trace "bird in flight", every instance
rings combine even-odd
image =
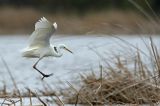
[[[62,50],[65,50],[71,53],[74,53],[70,50],[69,50],[65,44],[60,44],[57,46],[51,45],[50,43],[50,39],[53,33],[57,30],[57,26],[56,22],[52,23],[49,21],[44,17],[42,17],[39,21],[35,23],[35,29],[31,35],[29,39],[29,43],[27,47],[24,50],[23,48],[22,55],[23,57],[32,58],[38,58],[38,59],[34,65],[33,64],[33,68],[39,72],[43,77],[42,76],[42,80],[47,77],[49,77],[53,75],[53,73],[49,74],[46,74],[41,71],[36,67],[40,60],[41,60],[45,57],[51,56],[56,57],[61,57],[63,55]]]

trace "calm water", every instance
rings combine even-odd
[[[59,80],[64,81],[73,81],[72,79],[76,78],[79,73],[83,73],[92,69],[97,70],[99,65],[104,63],[98,55],[97,57],[97,53],[103,56],[105,56],[105,58],[109,58],[114,55],[118,55],[125,54],[126,56],[130,54],[130,50],[132,49],[132,51],[136,51],[136,49],[128,45],[129,44],[122,43],[122,41],[118,39],[113,37],[103,36],[66,36],[54,36],[51,40],[52,43],[56,45],[60,43],[63,43],[67,45],[74,53],[75,54],[71,54],[65,51],[63,57],[59,58],[54,58],[52,57],[46,58],[43,60],[38,64],[38,68],[45,73],[55,73],[53,74],[55,75],[44,80],[55,87],[57,83],[58,84],[59,84]],[[33,69],[32,70],[32,65],[34,64],[37,59],[27,59],[21,56],[20,50],[24,48],[27,44],[28,38],[28,36],[0,36],[0,55],[4,58],[8,65],[10,70],[12,73],[17,83],[19,88],[23,89],[24,87],[28,87],[36,89],[43,89],[42,82],[40,81],[41,75]],[[145,45],[143,41],[147,42],[149,45],[149,39],[146,37],[130,37],[122,36],[120,38],[141,49],[145,52],[147,50]],[[9,89],[13,89],[13,85],[8,73],[2,61],[0,61],[0,87],[2,87],[3,83],[6,83]],[[160,37],[154,37],[154,40],[156,45],[160,45]]]

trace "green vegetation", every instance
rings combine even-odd
[[[135,7],[129,2],[132,1],[133,1],[140,5],[144,8],[148,8],[148,6],[143,2],[148,2],[154,10],[154,11],[158,12],[160,9],[159,4],[160,6],[160,4],[159,0],[97,0],[99,1],[95,0],[13,0],[1,0],[0,3],[0,5],[4,6],[8,6],[23,7],[32,7],[38,9],[50,11],[63,11],[65,12],[70,11],[74,12],[76,11],[80,13],[87,12],[85,11],[92,10],[96,10],[96,11],[104,9],[123,9],[132,9]]]

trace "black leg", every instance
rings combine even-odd
[[[37,68],[36,66],[41,59],[44,59],[42,58],[44,57],[40,58],[39,59],[33,66],[33,68],[39,72],[43,77],[42,76],[42,81],[46,76],[46,78],[52,76],[53,74],[54,73],[49,74],[45,74],[38,69]]]

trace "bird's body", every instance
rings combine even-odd
[[[35,30],[31,35],[29,40],[29,44],[24,50],[23,48],[22,55],[23,57],[32,58],[39,58],[37,62],[33,65],[34,70],[35,69],[43,75],[43,79],[44,77],[48,77],[52,75],[52,74],[47,75],[43,73],[39,70],[36,67],[36,66],[40,60],[44,57],[52,56],[56,57],[60,57],[64,54],[61,52],[61,48],[62,49],[66,50],[72,53],[64,44],[60,44],[57,46],[51,45],[50,42],[51,35],[55,32],[57,28],[57,24],[55,23],[52,24],[52,23],[47,20],[47,19],[43,17],[44,18],[42,18],[37,22],[36,22],[35,26]]]
[[[43,56],[46,57],[54,55],[54,52],[52,48],[50,47],[46,47],[42,48],[35,48],[29,49],[31,48],[26,48],[26,51],[25,49],[22,55],[23,57],[32,58],[39,58]]]
[[[23,53],[22,54],[23,57],[32,58],[48,57],[50,56],[59,57],[60,57],[64,54],[59,50],[62,46],[61,45],[57,47],[53,45],[51,45],[51,46],[39,48],[38,47],[36,48],[37,47],[33,48],[28,48],[24,49]]]

